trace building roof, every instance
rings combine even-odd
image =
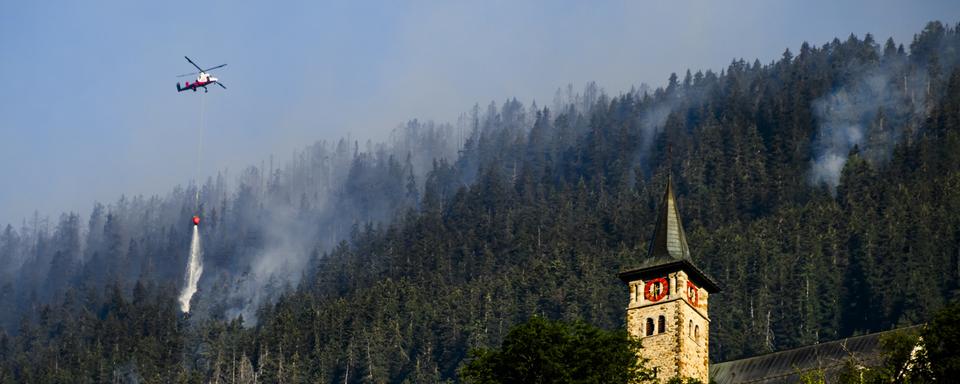
[[[657,263],[650,265],[644,263],[645,266],[620,272],[618,276],[621,280],[627,283],[637,280],[663,276],[671,272],[678,270],[684,270],[692,280],[700,286],[704,287],[709,292],[713,293],[721,290],[719,285],[711,278],[694,265],[688,260],[658,260]]]
[[[624,271],[619,274],[620,279],[627,282],[653,275],[667,273],[680,269],[687,271],[690,276],[710,292],[720,291],[719,285],[693,264],[676,201],[670,177],[668,175],[666,190],[659,209],[653,240],[650,245],[647,258],[636,268]]]
[[[811,345],[794,349],[766,354],[743,359],[714,364],[710,366],[710,381],[719,384],[764,384],[795,383],[800,382],[799,374],[819,369],[823,370],[826,376],[827,382],[832,382],[837,374],[852,357],[859,365],[874,366],[880,363],[881,356],[880,339],[886,334],[910,328],[902,328],[895,330],[882,332]]]
[[[650,246],[648,254],[648,260],[666,259],[669,260],[691,260],[689,249],[683,228],[672,187],[672,182],[668,176],[667,185],[658,215],[657,223],[654,235],[653,241]]]

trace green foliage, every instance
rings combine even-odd
[[[951,382],[957,377],[960,358],[957,353],[960,347],[960,304],[953,304],[936,312],[932,321],[920,328],[910,328],[890,333],[881,338],[881,357],[880,364],[876,366],[862,366],[850,360],[838,373],[836,382],[843,384],[851,384],[912,383],[917,384],[928,383]]]
[[[107,288],[106,296],[95,290],[88,290],[81,300],[75,291],[68,291],[61,305],[41,307],[36,319],[24,319],[13,344],[9,344],[6,334],[0,335],[0,353],[4,358],[0,363],[0,379],[9,378],[16,382],[68,382],[85,383],[119,381],[157,383],[176,382],[187,373],[183,363],[184,337],[173,289],[137,282],[135,300],[130,301],[116,285]]]
[[[460,371],[461,378],[468,383],[486,384],[503,383],[639,383],[652,381],[653,377],[651,371],[643,367],[637,356],[641,347],[640,341],[631,337],[624,331],[606,331],[581,322],[568,323],[559,321],[552,321],[539,317],[533,317],[529,321],[512,328],[499,349],[478,348],[471,351],[471,358]]]
[[[914,360],[914,355],[917,347],[921,340],[919,336],[920,332],[916,329],[906,329],[885,335],[880,341],[881,347],[881,351],[882,365],[874,369],[866,375],[868,382],[888,381],[889,382],[901,382],[909,379],[911,367],[917,364]]]
[[[939,381],[949,381],[960,377],[960,338],[960,304],[952,304],[936,314],[933,319],[921,333],[923,350],[923,356],[926,362],[921,364],[928,368],[933,379]]]
[[[673,377],[666,382],[666,384],[704,384],[703,382],[698,379],[692,378],[687,378]]]
[[[800,373],[799,378],[801,384],[826,384],[826,380],[824,370],[812,370]]]

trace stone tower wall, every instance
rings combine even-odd
[[[688,297],[687,288],[687,274],[681,270],[666,276],[670,287],[668,294],[662,299],[656,302],[649,302],[643,296],[643,287],[646,281],[640,280],[629,282],[630,300],[627,310],[627,330],[632,336],[640,338],[643,346],[641,357],[647,359],[646,367],[656,370],[658,379],[664,382],[675,376],[697,378],[705,383],[709,382],[708,377],[709,362],[708,351],[709,320],[707,316],[706,290],[699,289],[696,308]],[[652,335],[647,335],[647,319],[651,319],[654,327]],[[659,328],[659,317],[664,316],[665,329],[661,332]]]
[[[681,377],[689,377],[696,378],[705,383],[709,382],[708,378],[709,368],[708,344],[709,336],[709,320],[685,302],[679,300],[680,316],[683,326],[680,327],[680,363],[679,372]]]

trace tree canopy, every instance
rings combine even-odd
[[[464,382],[480,384],[537,383],[636,383],[649,382],[653,377],[652,372],[644,367],[638,358],[641,346],[639,340],[631,337],[624,330],[608,331],[597,328],[583,322],[550,321],[541,317],[533,317],[528,321],[511,329],[499,349],[479,348],[471,351],[471,358],[461,370],[460,375]]]

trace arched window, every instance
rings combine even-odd
[[[699,325],[696,325],[695,328],[694,333],[694,337],[695,339],[699,339]]]
[[[653,319],[651,318],[647,318],[646,321],[646,336],[650,336],[653,335],[654,331],[654,326]]]
[[[694,331],[693,328],[693,321],[691,320],[690,319],[688,329],[688,333],[689,335],[693,335]]]
[[[658,321],[658,333],[662,333],[665,332],[665,317],[662,315],[660,315]]]

